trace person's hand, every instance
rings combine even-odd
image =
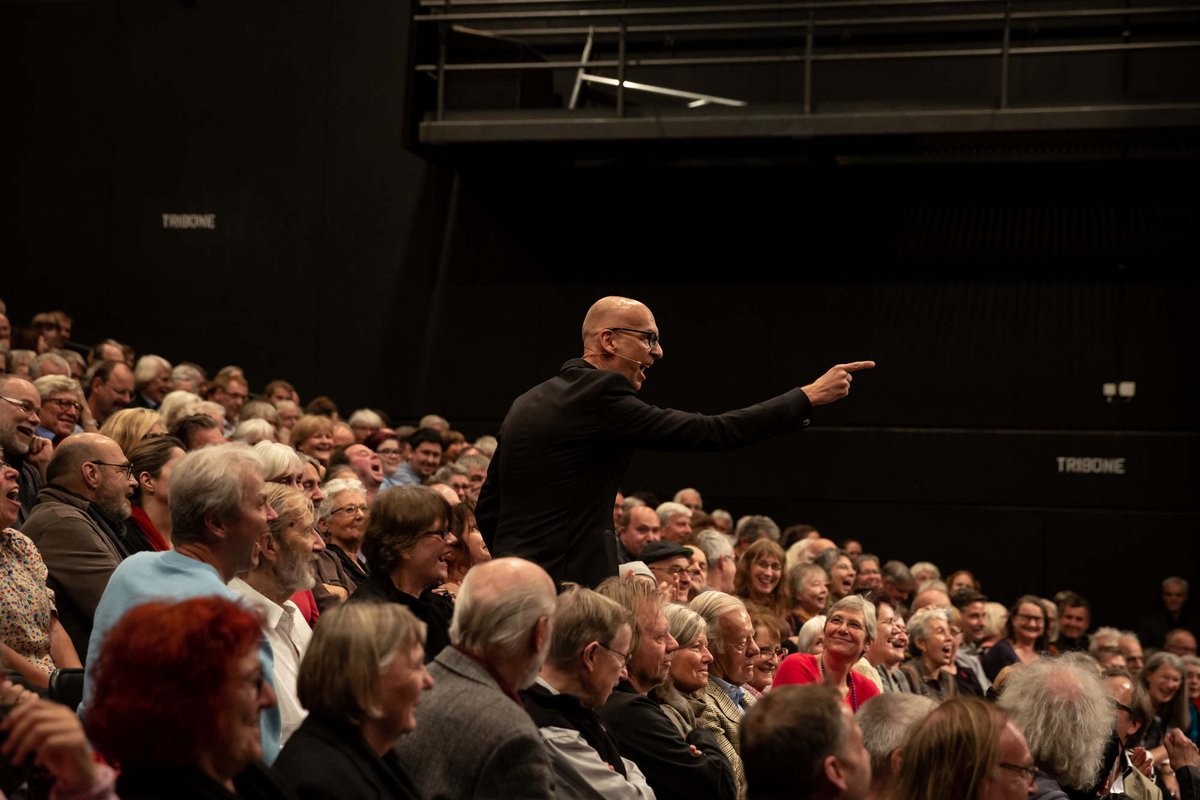
[[[1164,737],[1163,743],[1167,751],[1172,770],[1177,770],[1185,766],[1200,767],[1200,749],[1180,730],[1176,728],[1171,728]]]
[[[875,361],[859,361],[834,366],[814,382],[802,388],[812,406],[818,406],[834,402],[846,396],[849,392],[854,372],[875,367]]]
[[[693,744],[689,744],[689,747],[692,753],[695,757],[702,757],[702,752]]]
[[[15,764],[22,764],[31,756],[54,776],[56,789],[63,793],[82,791],[91,787],[96,779],[96,763],[79,719],[71,709],[58,703],[39,699],[15,706],[0,726],[9,735],[0,750]]]
[[[37,694],[6,679],[0,681],[0,705],[15,705],[20,703],[31,702],[38,698]]]
[[[29,450],[25,458],[26,463],[30,463],[37,468],[44,478],[47,467],[53,455],[53,445],[50,439],[35,435],[31,439]]]
[[[1148,778],[1152,777],[1153,765],[1153,760],[1150,753],[1144,747],[1135,747],[1130,753],[1130,758],[1132,766]]]

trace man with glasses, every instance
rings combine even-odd
[[[129,461],[115,441],[98,433],[80,433],[64,439],[55,450],[47,471],[47,486],[40,491],[36,505],[21,529],[38,547],[48,570],[48,586],[55,592],[58,615],[81,659],[86,658],[95,612],[111,575],[123,560],[141,547],[126,536],[125,522],[131,514],[130,498],[135,487]]]
[[[611,503],[635,448],[668,450],[731,449],[775,435],[808,427],[813,406],[836,401],[848,393],[853,372],[875,366],[869,361],[837,365],[811,384],[751,407],[711,417],[649,406],[636,396],[650,367],[664,355],[655,318],[644,303],[625,297],[604,297],[591,306],[582,323],[582,357],[565,362],[558,375],[516,398],[507,415],[479,502],[478,521],[491,551],[498,555],[520,555],[542,565],[556,582],[568,580],[591,586],[616,573],[618,561]]]
[[[8,464],[19,473],[18,483],[20,508],[17,519],[16,527],[23,530],[23,524],[36,502],[38,493],[44,485],[44,472],[53,450],[50,440],[37,435],[36,431],[40,424],[41,398],[33,383],[19,376],[0,374],[0,447]]]
[[[678,642],[671,636],[662,594],[645,581],[629,577],[606,580],[597,591],[622,606],[636,624],[636,643],[626,670],[626,678],[620,681],[599,713],[623,756],[638,765],[659,800],[694,800],[698,798],[734,799],[736,790],[732,769],[711,731],[698,724],[684,736],[649,695],[666,681],[674,652],[678,650]]]
[[[691,580],[689,571],[692,549],[665,540],[648,543],[643,549],[640,558],[654,574],[657,583],[661,590],[665,586],[665,595],[670,602],[688,603]]]
[[[760,651],[754,639],[754,626],[742,600],[721,592],[707,592],[698,596],[689,606],[706,620],[709,647],[714,659],[709,668],[709,679],[705,694],[703,725],[714,734],[722,752],[732,765],[740,793],[746,789],[743,767],[738,753],[742,718],[755,702],[755,698],[742,687],[751,680],[755,662]]]
[[[627,613],[619,604],[586,588],[576,586],[559,595],[549,653],[534,684],[520,693],[524,706],[538,727],[555,771],[557,796],[643,799],[655,797],[638,765],[621,755],[617,744],[595,711],[605,702],[625,671],[632,645],[632,630]]]

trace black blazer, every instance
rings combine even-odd
[[[521,556],[544,567],[556,583],[569,580],[593,587],[617,571],[617,553],[612,510],[617,489],[635,449],[678,450],[728,450],[787,431],[803,429],[809,424],[812,408],[806,395],[798,388],[760,404],[714,416],[658,408],[644,403],[626,377],[616,372],[597,369],[581,359],[567,360],[558,375],[515,399],[501,427],[499,443],[478,503],[477,521],[494,556]]]
[[[361,800],[381,799],[421,800],[421,795],[405,772],[393,748],[381,757],[370,748],[359,731],[346,723],[309,715],[289,739],[271,769],[275,778],[299,800],[341,800],[346,797]]]
[[[429,663],[450,643],[449,630],[453,615],[453,603],[446,595],[425,590],[418,599],[398,589],[388,575],[376,571],[355,589],[348,602],[391,602],[405,606],[419,619],[426,624],[425,662]]]

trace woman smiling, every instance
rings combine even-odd
[[[744,600],[767,608],[783,621],[793,609],[787,582],[782,580],[786,554],[779,545],[769,539],[759,539],[746,549],[739,560],[734,580],[734,595]]]
[[[855,711],[870,698],[880,693],[878,686],[867,677],[851,669],[874,639],[876,632],[876,619],[874,607],[860,596],[850,595],[836,602],[830,610],[824,629],[824,651],[818,656],[802,653],[788,656],[779,667],[773,687],[793,684],[824,683],[838,689],[845,702]]]
[[[456,539],[449,527],[450,507],[441,494],[428,486],[396,487],[381,493],[372,507],[363,545],[371,575],[350,597],[350,602],[394,602],[406,607],[427,626],[425,661],[431,661],[449,642],[449,627],[453,611],[453,601],[448,596],[432,591],[448,578],[447,558]]]
[[[1001,639],[984,654],[981,661],[988,678],[993,681],[1004,666],[1016,663],[1028,663],[1039,658],[1047,644],[1046,631],[1047,620],[1045,610],[1038,598],[1030,594],[1019,598],[1010,610],[1006,630],[1006,637]]]

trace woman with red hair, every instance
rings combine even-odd
[[[94,690],[85,721],[86,732],[98,751],[121,768],[116,792],[124,800],[215,798],[286,798],[260,761],[263,755],[259,723],[262,710],[275,704],[274,691],[265,679],[259,652],[262,622],[256,615],[222,597],[208,596],[175,603],[150,602],[132,609],[108,632],[94,670]]]

